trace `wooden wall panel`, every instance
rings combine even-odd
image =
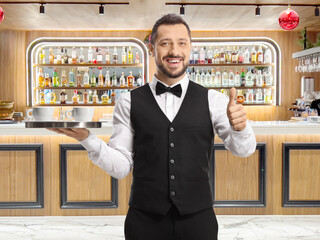
[[[320,187],[315,187],[320,185],[320,160],[319,158],[320,154],[320,150],[290,150],[290,165],[289,173],[290,178],[289,199],[292,200],[320,200]]]
[[[243,158],[237,157],[231,154],[230,151],[224,150],[225,151],[217,150],[215,153],[215,200],[258,200],[258,194],[259,196],[258,188],[259,180],[258,176],[259,166],[259,156],[257,151],[251,156],[247,158]]]

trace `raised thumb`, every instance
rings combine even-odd
[[[229,101],[228,106],[229,106],[236,103],[233,101],[235,100],[236,94],[236,89],[235,88],[231,88],[230,91],[229,97]]]

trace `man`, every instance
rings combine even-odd
[[[155,24],[152,30],[151,43],[151,52],[155,59],[157,69],[152,82],[128,93],[122,94],[118,100],[114,110],[114,131],[108,145],[85,129],[59,129],[55,132],[63,133],[78,140],[88,150],[89,158],[95,163],[114,177],[119,178],[125,177],[133,166],[133,181],[131,189],[130,206],[125,223],[125,234],[126,240],[212,240],[217,239],[218,225],[212,206],[212,198],[209,181],[209,164],[214,134],[218,135],[224,142],[226,148],[236,155],[245,157],[251,155],[255,151],[256,141],[253,131],[246,121],[246,113],[242,105],[234,104],[235,89],[231,90],[229,101],[224,95],[214,90],[209,90],[189,80],[186,74],[191,48],[191,36],[189,27],[180,16],[173,14],[168,14],[159,19]]]

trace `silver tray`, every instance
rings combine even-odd
[[[70,121],[26,121],[25,123],[25,127],[28,128],[101,128],[102,124],[101,122],[97,121],[86,122]]]

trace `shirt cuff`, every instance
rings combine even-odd
[[[231,134],[236,135],[242,135],[244,136],[250,134],[252,131],[252,129],[248,122],[247,120],[246,126],[243,130],[239,131],[233,129],[235,128],[231,127]]]
[[[89,152],[91,152],[95,150],[94,148],[95,144],[95,142],[94,144],[96,138],[97,138],[94,134],[90,133],[89,133],[88,137],[85,139],[81,141],[78,142]]]

